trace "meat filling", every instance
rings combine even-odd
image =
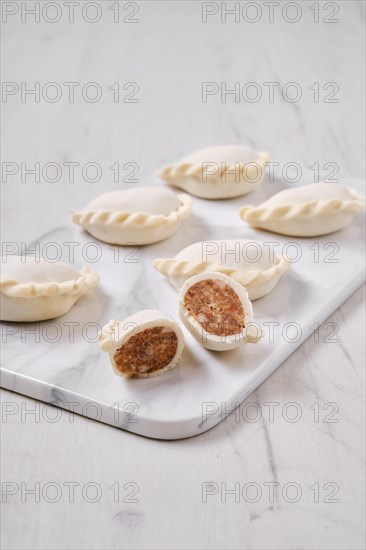
[[[176,334],[170,327],[159,327],[155,327],[146,329],[133,336],[119,349],[115,353],[114,358],[117,369],[126,376],[130,377],[136,375],[148,374],[154,371],[159,371],[168,365],[173,359],[176,353],[178,345],[178,339]]]
[[[220,336],[226,336],[240,333],[244,327],[244,312],[242,304],[238,296],[234,290],[222,280],[207,279],[199,282],[190,287],[184,298],[184,305],[189,312],[194,318],[203,328],[208,333]]]

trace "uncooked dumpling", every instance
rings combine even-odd
[[[98,284],[99,276],[85,267],[79,272],[75,271],[72,267],[62,262],[49,262],[42,260],[36,261],[34,257],[9,256],[1,258],[1,321],[23,322],[40,321],[58,317],[66,313],[80,297]]]
[[[173,258],[155,259],[152,266],[164,275],[175,288],[180,288],[188,278],[201,273],[210,272],[218,272],[228,275],[245,287],[251,300],[255,300],[269,293],[275,286],[281,277],[290,267],[290,262],[282,256],[274,253],[273,248],[267,244],[251,240],[232,240],[203,241],[195,243],[182,250]]]
[[[340,230],[349,224],[357,213],[365,209],[365,199],[356,191],[337,183],[327,183],[321,182],[287,189],[276,194],[263,203],[256,207],[247,205],[242,207],[240,211],[240,217],[252,226],[285,235],[303,237],[321,236]]]
[[[72,212],[72,221],[79,224],[95,238],[108,243],[120,245],[144,245],[157,242],[166,239],[176,231],[181,221],[189,217],[192,207],[192,200],[188,195],[184,194],[177,195],[167,188],[161,186],[133,188],[106,193],[93,200],[82,210]]]
[[[180,162],[163,167],[158,174],[160,178],[170,184],[180,188],[191,194],[201,198],[212,199],[223,199],[241,196],[254,191],[259,185],[263,179],[269,157],[266,152],[257,152],[247,147],[238,145],[227,145],[225,146],[218,146],[202,149],[184,158]]]

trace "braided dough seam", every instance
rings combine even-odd
[[[85,267],[81,269],[80,275],[77,279],[61,282],[33,283],[21,283],[14,279],[6,278],[1,279],[0,285],[0,289],[2,293],[10,297],[23,298],[36,298],[41,296],[50,297],[66,294],[75,295],[82,294],[94,287],[99,283],[99,276],[88,268]]]
[[[202,182],[202,164],[182,162],[177,162],[179,163],[168,165],[163,167],[160,172],[157,172],[157,176],[166,181],[172,181],[178,178],[192,178],[197,179],[198,182]],[[237,168],[237,164],[239,164],[239,173],[241,173],[248,164],[252,165],[254,161],[247,163],[236,163],[227,167],[224,162],[220,163],[216,163],[219,165],[219,170],[213,174],[208,174],[211,183],[216,182],[221,183],[221,179],[224,174],[229,171],[235,171]],[[265,165],[269,160],[269,155],[265,152],[259,152],[255,163],[261,170],[265,169]],[[252,166],[247,169],[251,170]]]
[[[309,217],[314,217],[320,214],[336,214],[342,212],[358,213],[365,208],[365,201],[363,197],[352,189],[349,189],[355,200],[348,200],[334,199],[326,200],[315,200],[304,203],[272,207],[254,207],[249,205],[242,207],[239,211],[240,218],[250,223],[261,222],[272,219],[294,219],[305,215]]]
[[[79,211],[72,211],[72,221],[82,226],[89,224],[110,225],[108,226],[119,225],[123,225],[129,227],[148,227],[167,226],[179,221],[183,220],[189,217],[192,209],[192,199],[186,194],[179,194],[178,197],[181,203],[179,207],[168,215],[155,215],[144,212],[137,212],[133,213],[117,211],[116,212],[100,211],[91,211],[87,212]]]
[[[154,259],[153,264],[154,268],[165,276],[173,276],[184,275],[188,277],[198,274],[208,272],[215,272],[222,273],[231,277],[243,286],[252,286],[264,283],[280,275],[290,269],[290,261],[282,256],[276,256],[277,264],[265,270],[261,270],[251,269],[244,271],[212,262],[206,262],[185,260],[165,259]]]

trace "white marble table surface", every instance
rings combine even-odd
[[[238,23],[230,15],[222,22],[221,3],[181,2],[140,2],[138,14],[134,3],[120,3],[120,21],[115,24],[116,2],[96,2],[101,20],[91,23],[82,19],[83,2],[75,6],[75,23],[70,23],[64,1],[40,15],[39,24],[21,10],[21,2],[8,2],[8,21],[2,24],[2,81],[18,84],[20,89],[3,102],[3,161],[17,163],[19,172],[2,181],[2,238],[4,242],[26,243],[65,221],[71,205],[78,207],[102,190],[116,187],[110,166],[120,162],[122,178],[138,163],[138,181],[143,182],[156,168],[204,145],[238,142],[269,151],[282,170],[290,161],[302,166],[304,183],[314,178],[314,163],[319,163],[321,177],[329,176],[338,164],[336,178],[364,177],[364,1],[296,2],[283,13],[283,3],[275,8],[272,24],[266,3],[256,2],[262,11],[256,24],[245,20],[255,18],[254,8],[241,1]],[[168,442],[146,439],[45,405],[2,389],[1,453],[2,501],[2,549],[230,548],[271,549],[364,549],[364,292],[361,288],[329,319],[339,327],[335,342],[325,342],[325,332],[307,340],[228,420],[196,438]],[[21,179],[21,162],[29,168],[37,161],[41,168],[53,161],[63,167],[59,182],[35,181],[30,173]],[[202,102],[202,82],[216,83],[209,89],[233,88],[238,81],[242,94],[238,102],[231,96],[210,95]],[[81,98],[80,88],[96,81],[103,91],[101,100],[93,104]],[[80,169],[88,162],[98,163],[104,173],[99,182],[86,181]],[[137,103],[115,102],[109,86],[120,82],[120,100],[138,89]],[[39,104],[29,95],[21,102],[21,82],[30,88],[39,81],[41,92]],[[52,104],[41,94],[53,93],[46,83],[57,82],[63,96]],[[285,88],[290,95],[301,88],[302,98],[292,103],[278,94]],[[70,181],[64,162],[77,162],[74,182]],[[66,82],[76,82],[74,103],[68,102]],[[253,104],[242,97],[255,91],[262,91],[262,98]],[[268,101],[268,82],[275,82],[274,102]],[[96,7],[90,6],[83,16],[94,19]],[[215,12],[202,22],[202,9]],[[296,406],[299,421],[291,423]],[[318,85],[319,101],[314,100]],[[59,22],[46,21],[57,16]],[[251,89],[244,85],[255,81]]]

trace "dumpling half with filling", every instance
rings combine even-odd
[[[179,293],[179,313],[181,321],[194,337],[203,347],[215,351],[224,351],[234,349],[247,342],[256,343],[262,336],[262,329],[253,322],[253,309],[245,288],[231,278],[221,273],[204,273],[192,277],[185,282]]]
[[[144,310],[132,315],[123,321],[112,320],[104,326],[99,335],[100,348],[108,354],[115,373],[126,378],[143,378],[154,377],[176,366],[180,360],[184,346],[184,337],[180,326],[167,314],[158,310]]]

